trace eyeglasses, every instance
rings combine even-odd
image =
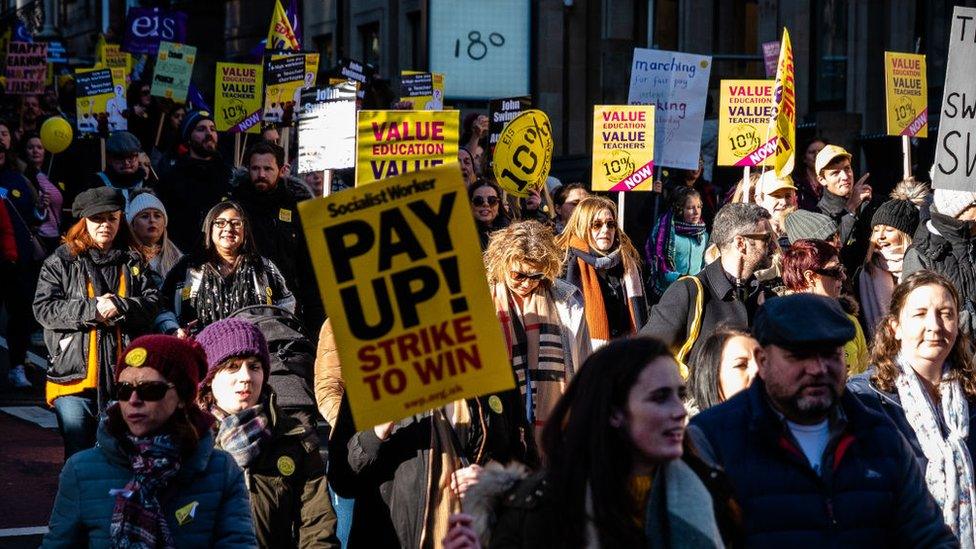
[[[609,220],[605,222],[598,220],[593,220],[590,226],[592,230],[597,231],[601,230],[605,226],[610,230],[615,230],[617,227],[617,223],[613,220]]]
[[[239,219],[227,219],[219,218],[213,221],[213,226],[219,229],[223,229],[229,224],[232,229],[238,230],[243,226],[243,222]]]
[[[150,381],[136,384],[132,384],[125,382],[118,385],[115,390],[115,399],[119,401],[128,401],[131,397],[135,392],[140,400],[148,402],[155,402],[164,398],[170,388],[175,388],[174,384],[164,381]]]
[[[822,276],[833,278],[841,278],[846,276],[846,268],[842,265],[838,265],[833,267],[817,269],[812,271]]]
[[[544,278],[545,274],[541,272],[531,273],[524,273],[517,271],[510,271],[510,276],[513,281],[517,283],[522,282],[526,280],[534,281],[538,281]]]
[[[476,206],[480,207],[486,205],[491,206],[495,206],[499,201],[498,197],[494,196],[483,197],[481,196],[476,196],[472,199],[472,203]]]

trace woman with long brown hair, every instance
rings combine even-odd
[[[80,220],[67,231],[62,243],[44,263],[41,269],[33,306],[34,315],[44,329],[45,344],[52,358],[47,374],[46,399],[54,408],[65,447],[66,457],[94,445],[99,412],[105,410],[114,389],[112,370],[118,356],[131,339],[150,330],[157,306],[157,291],[138,253],[130,249],[131,236],[122,215],[125,200],[118,190],[103,187],[85,191],[77,196],[72,207],[72,215]]]
[[[847,387],[866,404],[890,418],[911,446],[925,474],[926,485],[943,512],[943,518],[966,548],[976,546],[976,490],[972,457],[976,444],[976,433],[971,426],[972,415],[976,410],[976,368],[968,336],[960,331],[961,302],[959,293],[948,279],[932,271],[922,270],[907,277],[893,290],[889,310],[879,323],[872,349],[872,369],[850,380]]]
[[[582,293],[587,323],[593,348],[597,348],[612,339],[637,333],[646,321],[648,311],[641,271],[640,255],[618,223],[616,205],[605,197],[591,196],[580,201],[570,217],[564,230],[556,239],[556,243],[565,254],[563,280],[573,285]]]

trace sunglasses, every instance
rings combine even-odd
[[[126,382],[118,385],[115,390],[115,399],[119,401],[128,401],[131,397],[135,392],[140,400],[148,402],[155,402],[160,400],[165,397],[170,388],[175,388],[174,384],[163,381],[152,381],[135,384],[131,384]]]
[[[820,275],[836,279],[842,277],[846,275],[846,270],[844,266],[840,265],[829,268],[825,268],[819,269],[812,271]]]
[[[615,220],[609,220],[605,222],[598,220],[592,221],[590,226],[592,230],[599,231],[605,226],[610,230],[615,230],[618,226]]]
[[[229,220],[220,218],[213,221],[213,226],[219,229],[225,228],[228,224],[234,229],[239,229],[243,226],[243,222],[239,219],[235,219]]]
[[[476,196],[472,199],[472,203],[476,206],[480,207],[486,205],[491,206],[495,206],[499,201],[498,197],[494,196],[490,196],[486,198],[481,196]]]
[[[513,281],[519,283],[525,281],[525,280],[538,281],[544,278],[545,274],[540,272],[532,273],[524,273],[517,271],[511,271],[510,276]]]

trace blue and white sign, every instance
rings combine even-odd
[[[711,66],[711,57],[670,51],[635,48],[631,73],[628,103],[635,105],[655,105],[655,164],[660,166],[693,170],[698,168],[702,132]]]
[[[531,13],[530,0],[429,0],[429,30],[430,72],[445,74],[445,96],[449,99],[485,99],[528,95],[530,91],[530,35]]]

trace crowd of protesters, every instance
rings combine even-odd
[[[516,384],[512,391],[463,400],[408,418],[356,432],[345,391],[333,328],[320,299],[296,204],[323,193],[321,174],[293,174],[276,128],[270,126],[234,166],[209,111],[157,104],[145,82],[134,81],[128,91],[128,128],[106,138],[104,166],[86,170],[86,150],[73,145],[77,165],[46,154],[36,130],[45,117],[64,113],[48,95],[24,97],[10,123],[0,120],[0,262],[10,364],[4,378],[21,389],[43,376],[45,398],[55,414],[67,457],[44,546],[183,547],[666,547],[783,546],[976,547],[976,437],[968,425],[976,393],[976,370],[970,338],[976,319],[976,265],[972,256],[976,192],[935,190],[915,179],[900,182],[890,197],[877,196],[844,148],[816,137],[801,152],[792,178],[761,170],[727,188],[703,179],[701,170],[672,170],[656,195],[658,215],[628,235],[615,201],[580,182],[546,184],[520,198],[493,181],[485,115],[465,116],[457,161],[485,259],[485,274]],[[27,362],[27,351],[40,333],[50,361],[43,373]]]

